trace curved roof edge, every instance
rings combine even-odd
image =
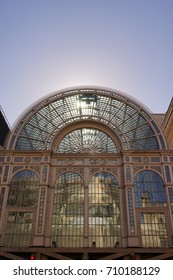
[[[101,90],[115,93],[120,95],[127,99],[132,101],[138,105],[140,107],[148,114],[150,115],[154,113],[150,110],[150,109],[137,99],[130,95],[124,92],[111,88],[102,86],[90,85],[81,85],[79,86],[75,86],[63,88],[52,92],[47,94],[42,97],[38,99],[32,103],[21,113],[12,126],[11,131],[13,132],[21,120],[31,111],[38,105],[42,102],[58,94],[59,93],[63,93],[69,91],[81,90],[84,89],[84,90],[88,89],[97,90]]]
[[[124,146],[124,150],[128,147],[134,148],[135,142],[136,144],[135,149],[154,149],[159,148],[164,149],[167,145],[161,128],[153,118],[153,113],[142,103],[135,98],[123,92],[108,87],[88,85],[83,85],[79,86],[76,86],[59,89],[40,98],[27,107],[19,117],[14,124],[10,134],[7,138],[6,145],[11,149],[17,147],[20,149],[32,150],[43,149],[48,149],[52,139],[59,128],[75,119],[77,117],[84,120],[86,112],[81,109],[76,111],[76,101],[75,96],[88,95],[102,96],[102,101],[99,105],[99,116],[97,110],[87,111],[88,115],[94,114],[94,120],[96,115],[102,119],[102,121],[107,123],[107,119],[110,115],[110,126],[113,126],[122,139]],[[105,113],[104,106],[101,105],[102,103],[107,105],[108,100],[116,99],[116,106],[120,112],[118,104],[124,104],[120,107],[127,108],[119,116],[120,121],[118,122],[116,118],[114,120],[114,110],[109,112],[107,117]],[[52,105],[53,110],[56,114],[54,115],[50,109],[51,104],[61,104],[57,113],[56,108]],[[38,118],[39,112],[43,112],[42,118],[42,124],[38,127]],[[74,113],[69,116],[68,111],[71,111],[71,105]],[[138,112],[133,115],[134,119],[131,119],[131,112]],[[126,118],[131,121],[126,121],[126,126],[122,125]],[[136,138],[136,132],[133,136],[132,130],[136,130],[138,133]],[[147,139],[146,147],[144,148],[144,139]],[[57,123],[54,122],[54,117],[57,117]],[[133,129],[129,126],[131,122],[133,125]],[[143,130],[139,125],[144,125]],[[43,117],[46,111],[47,117]],[[113,116],[111,118],[111,112],[113,112]],[[46,130],[42,131],[43,126]],[[145,136],[150,135],[149,139]],[[121,129],[118,128],[121,123]],[[27,138],[29,134],[31,138]],[[59,114],[64,116],[59,117]],[[126,135],[128,139],[124,136]]]

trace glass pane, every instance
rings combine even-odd
[[[156,207],[165,206],[166,201],[166,197],[163,180],[162,179],[156,172],[147,170],[149,171],[143,171],[137,174],[134,180],[135,201],[136,207]]]
[[[72,92],[67,92],[63,94],[58,94],[49,98],[45,101],[40,102],[32,111],[28,113],[16,129],[15,133],[17,138],[15,142],[15,137],[12,137],[10,147],[13,148],[13,145],[16,141],[16,149],[32,150],[49,149],[52,140],[59,130],[69,124],[77,121],[84,120],[97,121],[105,124],[112,128],[121,140],[124,149],[146,150],[151,149],[159,149],[158,139],[159,139],[161,147],[165,148],[164,141],[156,124],[146,112],[138,105],[132,101],[118,94],[114,94],[98,90],[90,90],[90,92],[86,92],[86,90],[77,90]]]
[[[37,206],[38,198],[39,184],[38,177],[35,172],[34,172],[30,170],[26,170],[18,172],[14,175],[10,183],[9,193],[8,197],[7,206],[26,207],[35,207]]]
[[[141,213],[140,216],[141,237],[143,247],[168,247],[168,240],[166,228],[165,215],[161,213]]]
[[[9,212],[8,216],[6,232],[5,237],[4,246],[11,247],[25,247],[30,245],[31,234],[32,226],[32,221],[33,215],[34,214],[25,212],[26,213],[20,212]]]
[[[53,202],[52,224],[51,233],[51,241],[53,246],[62,247],[83,247],[83,237],[84,215],[84,194],[83,181],[81,177],[75,173],[69,172],[62,175],[57,179],[55,187]]]
[[[120,220],[119,197],[118,185],[116,180],[111,174],[105,173],[99,173],[94,175],[91,180],[89,186],[89,245],[90,247],[94,246],[99,247],[111,247],[120,246],[121,239],[120,237],[121,233]]]

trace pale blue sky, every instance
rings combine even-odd
[[[0,0],[0,94],[1,98],[0,103],[11,125],[28,106],[41,97],[56,90],[71,86],[90,85],[95,85],[113,88],[127,93],[140,101],[155,113],[165,113],[173,94],[173,0]]]

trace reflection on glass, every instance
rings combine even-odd
[[[107,247],[111,247],[120,246],[121,240],[119,200],[119,192],[117,182],[113,176],[107,173],[99,173],[92,177],[89,185],[88,194],[84,198],[84,186],[83,181],[80,176],[75,173],[69,172],[60,176],[57,180],[54,193],[51,238],[52,246],[65,247],[83,247],[84,227],[89,229],[89,237],[88,235],[89,242],[88,246]],[[88,196],[89,194],[89,205],[87,202],[84,213],[84,200],[88,201]],[[85,221],[85,217],[87,216]]]
[[[38,198],[38,193],[39,189],[38,185],[39,181],[38,182],[38,177],[35,172],[34,172],[30,170],[26,170],[18,172],[14,175],[10,183],[9,193],[8,198],[7,204],[8,206],[27,207],[35,207],[37,206]]]
[[[143,207],[156,207],[165,206],[166,200],[166,196],[163,181],[161,177],[156,172],[148,170],[149,171],[143,171],[137,174],[134,180],[135,201],[136,207],[140,208]]]
[[[161,207],[166,207],[166,196],[163,181],[160,175],[153,171],[147,170],[148,171],[143,171],[137,174],[134,180],[135,201],[137,213],[138,213],[140,225],[140,242],[143,247],[168,247],[168,240],[166,226],[165,213],[158,213],[157,210]]]
[[[165,215],[161,213],[140,213],[141,234],[142,246],[145,247],[168,247],[168,239],[167,235],[166,226]]]
[[[58,178],[56,182],[53,200],[52,228],[51,231],[51,241],[53,246],[64,247],[83,247],[83,235],[84,217],[83,219],[84,211],[84,194],[83,181],[81,177],[75,173],[69,172],[62,175]]]
[[[113,247],[120,246],[121,239],[120,237],[121,233],[120,224],[119,196],[118,186],[117,182],[113,176],[107,173],[98,173],[92,177],[91,181],[89,185],[89,246],[104,247]]]
[[[30,245],[31,235],[32,226],[32,222],[33,214],[28,212],[22,213],[24,212],[12,212],[10,211],[8,215],[7,225],[5,237],[4,246],[11,247],[26,247]]]

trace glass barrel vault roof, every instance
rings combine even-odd
[[[122,93],[112,90],[107,90],[100,88],[88,87],[58,91],[49,95],[40,101],[39,101],[24,113],[17,122],[13,130],[12,135],[9,141],[9,149],[26,150],[42,150],[51,149],[51,144],[58,131],[68,125],[78,121],[93,121],[105,124],[113,130],[119,136],[124,150],[132,149],[133,150],[148,150],[165,149],[165,143],[161,131],[151,116],[149,112],[134,100]]]

